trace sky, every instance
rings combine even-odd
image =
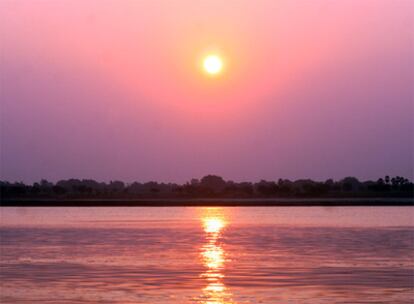
[[[150,181],[182,182],[209,174],[216,174],[235,181],[311,178],[317,180],[355,176],[361,179],[376,179],[385,175],[401,175],[413,179],[414,119],[413,85],[414,81],[414,1],[408,0],[268,0],[247,1],[134,0],[49,0],[27,1],[1,0],[0,9],[0,180],[34,182],[43,178],[53,181],[70,178],[92,178],[97,180]],[[223,71],[213,78],[202,70],[202,59],[209,54],[219,55],[223,61]]]

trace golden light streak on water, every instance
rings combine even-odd
[[[224,220],[220,218],[216,218],[212,217],[213,218],[207,218],[203,219],[204,221],[204,231],[207,233],[219,233],[221,230],[225,225],[225,224]]]
[[[202,225],[205,233],[205,242],[201,247],[201,261],[206,268],[205,272],[200,275],[204,278],[207,284],[202,290],[202,294],[199,303],[208,304],[227,304],[234,303],[231,299],[232,294],[223,282],[224,276],[224,270],[226,259],[226,253],[220,242],[221,235],[227,224],[222,208],[205,208],[201,218]]]

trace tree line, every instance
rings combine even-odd
[[[183,184],[150,182],[142,183],[137,182],[127,183],[120,181],[100,182],[90,179],[73,179],[61,180],[55,183],[44,180],[29,185],[19,182],[0,181],[0,198],[12,198],[147,198],[208,198],[212,197],[229,198],[303,197],[414,197],[414,186],[413,182],[403,177],[398,176],[392,177],[386,176],[375,181],[360,181],[354,177],[347,177],[337,181],[330,179],[323,181],[315,181],[308,179],[301,179],[293,181],[286,179],[280,179],[276,181],[242,182],[227,181],[216,175],[208,175],[198,179],[194,179]]]

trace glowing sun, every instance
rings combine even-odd
[[[219,74],[222,70],[223,66],[223,62],[221,58],[219,56],[215,55],[209,55],[205,57],[203,61],[203,67],[206,72],[211,75],[215,75]]]

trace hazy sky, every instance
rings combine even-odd
[[[414,0],[291,0],[247,1],[142,0],[138,1],[98,0],[1,0],[0,5],[0,41],[1,179],[31,182],[43,178],[54,180],[73,177],[103,180],[145,181],[152,180],[181,182],[210,173],[238,181],[285,178],[340,178],[351,175],[364,179],[377,178],[386,174],[413,177],[414,117],[413,93],[414,73],[413,38]],[[200,68],[201,58],[212,51],[224,59],[224,72],[216,77],[208,77]]]

